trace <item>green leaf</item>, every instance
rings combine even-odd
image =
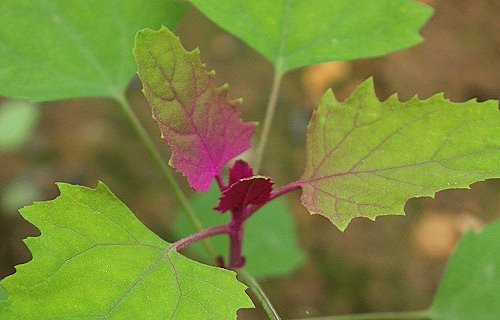
[[[0,74],[0,95],[26,98],[37,101],[42,101],[87,96],[97,96],[114,97],[121,96],[136,71],[131,52],[136,31],[145,27],[174,26],[183,14],[185,7],[174,0],[86,0],[44,1],[32,0],[2,0],[0,6]]]
[[[500,222],[495,222],[488,226],[479,234],[470,231],[463,236],[450,260],[443,276],[437,293],[429,313],[433,320],[468,320],[472,319],[491,320],[498,320],[500,313],[500,304],[498,303],[500,295]]]
[[[0,301],[6,300],[8,299],[8,295],[7,291],[3,288],[4,287],[0,285]]]
[[[2,319],[53,319],[57,318],[86,319],[236,319],[236,309],[252,307],[252,302],[245,293],[245,286],[237,281],[234,272],[201,264],[177,253],[172,245],[162,240],[140,223],[127,207],[114,196],[104,184],[100,183],[96,189],[91,189],[59,183],[61,194],[56,200],[36,203],[21,210],[22,215],[41,230],[41,237],[27,239],[26,243],[33,254],[33,260],[27,264],[18,266],[15,274],[3,280],[2,284],[9,294],[7,302],[0,304]]]
[[[243,245],[243,253],[246,257],[246,263],[245,268],[254,276],[260,278],[267,278],[288,275],[302,266],[305,260],[305,256],[297,241],[297,236],[292,217],[283,199],[277,199],[267,204],[245,223],[245,237]],[[221,214],[211,209],[219,202],[220,192],[216,186],[212,186],[208,193],[196,195],[192,202],[193,206],[204,226],[208,227],[226,224],[230,219],[229,214]],[[195,232],[184,214],[180,214],[174,228],[175,233],[180,236],[186,236]],[[227,234],[210,238],[218,252],[225,257],[226,263],[229,246]],[[210,262],[210,259],[200,244],[196,244],[189,248],[190,252],[203,259],[203,261]]]
[[[402,104],[394,95],[382,103],[376,98],[371,80],[364,82],[344,103],[337,102],[331,90],[326,93],[318,109],[313,115],[308,128],[306,165],[304,173],[298,183],[303,187],[302,204],[313,214],[321,214],[329,218],[339,229],[344,230],[352,218],[365,217],[372,219],[380,215],[403,214],[406,201],[411,197],[432,196],[440,190],[466,187],[477,181],[500,176],[500,114],[497,101],[479,103],[473,100],[463,103],[452,103],[440,94],[423,101],[414,98]]]
[[[306,65],[335,60],[348,60],[381,55],[417,44],[422,40],[418,31],[431,15],[431,8],[412,0],[317,0],[313,1],[297,0],[262,0],[258,1],[236,0],[231,1],[209,0],[190,0],[199,10],[224,29],[240,38],[272,62],[279,74]]]
[[[38,122],[40,114],[39,107],[31,103],[24,101],[7,101],[0,105],[0,153],[6,153],[15,151],[24,145],[30,138]]]

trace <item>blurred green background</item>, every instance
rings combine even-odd
[[[411,199],[406,206],[407,217],[381,217],[374,222],[356,218],[343,234],[324,218],[310,215],[300,204],[298,192],[286,197],[286,201],[298,230],[298,241],[306,255],[301,264],[280,277],[266,277],[262,285],[284,318],[350,313],[423,309],[429,306],[448,256],[462,233],[469,228],[479,229],[491,220],[500,218],[500,179],[475,183],[470,190],[451,190],[438,193],[435,199]],[[32,105],[23,101],[14,101],[2,98],[0,106],[0,279],[13,273],[14,265],[29,261],[30,255],[21,240],[26,237],[36,235],[38,231],[17,215],[17,209],[36,200],[52,199],[58,195],[54,182],[61,181],[91,186],[102,180],[131,208],[148,227],[171,242],[177,238],[172,230],[177,215],[176,202],[154,165],[113,101],[105,99],[76,99]],[[435,9],[435,15],[421,32],[426,40],[418,46],[379,58],[322,64],[296,70],[286,75],[282,84],[277,114],[262,169],[281,185],[298,178],[302,172],[306,126],[310,115],[325,90],[331,86],[339,99],[346,98],[358,84],[372,74],[381,100],[396,92],[403,101],[416,94],[423,99],[442,91],[453,101],[498,99],[500,95],[500,2],[496,0],[427,0]],[[231,97],[244,97],[244,120],[261,121],[272,81],[272,67],[267,61],[240,41],[217,27],[191,7],[176,30],[187,49],[200,48],[203,61],[217,71],[219,83],[229,82]],[[142,122],[148,129],[167,159],[169,151],[150,115],[150,111],[140,91],[140,84],[135,78],[128,90],[129,99]],[[241,311],[242,319],[263,319],[261,311]],[[194,195],[179,174],[179,180],[189,195]]]

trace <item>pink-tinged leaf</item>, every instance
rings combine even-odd
[[[134,54],[138,67],[138,73],[143,85],[143,91],[153,110],[153,116],[161,130],[162,136],[172,149],[170,164],[187,177],[191,187],[197,191],[207,191],[214,176],[220,174],[225,164],[230,160],[251,147],[251,138],[255,130],[255,123],[242,123],[238,107],[240,101],[227,99],[227,85],[219,88],[215,87],[215,71],[207,72],[205,65],[199,60],[199,50],[187,51],[183,48],[178,38],[163,26],[159,31],[147,29],[138,32],[135,42]]]
[[[498,101],[453,103],[440,94],[421,101],[417,97],[405,102],[400,102],[397,96],[392,96],[382,102],[376,97],[372,79],[361,84],[351,96],[343,102],[338,102],[330,90],[325,94],[318,109],[313,115],[308,127],[306,162],[303,175],[297,184],[303,188],[301,202],[313,214],[320,214],[330,219],[340,230],[344,230],[353,218],[365,217],[373,220],[380,215],[403,214],[405,204],[411,197],[432,196],[438,191],[453,188],[464,188],[477,181],[500,176],[500,113],[498,109]]]
[[[235,183],[241,179],[248,178],[254,176],[253,171],[249,164],[243,160],[237,160],[232,167],[229,172],[229,186],[230,186]]]
[[[233,184],[225,190],[223,192],[218,205],[215,209],[221,212],[225,212],[229,210],[236,211],[240,210],[249,205],[261,205],[265,203],[269,200],[274,182],[269,177],[257,176],[242,179]]]

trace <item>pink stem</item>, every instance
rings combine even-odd
[[[229,268],[234,269],[243,267],[245,263],[245,259],[242,254],[242,250],[244,231],[244,223],[254,212],[267,203],[287,193],[301,188],[301,184],[298,182],[293,182],[275,190],[271,194],[268,201],[263,204],[256,206],[251,206],[247,207],[241,211],[232,212],[232,219],[229,224],[219,226],[204,230],[175,242],[173,245],[177,252],[201,240],[220,234],[228,234],[230,239],[230,257]],[[225,186],[221,176],[217,174],[216,180],[221,190],[224,190]]]
[[[221,191],[223,191],[226,187],[226,186],[223,179],[221,175],[217,175],[216,174],[215,179]]]
[[[268,202],[273,200],[289,192],[294,191],[303,187],[299,181],[295,181],[295,182],[290,183],[281,187],[277,189],[272,192]]]
[[[277,189],[272,192],[268,201],[263,204],[256,206],[248,206],[240,212],[232,212],[232,219],[229,225],[232,231],[229,233],[230,241],[230,261],[229,268],[234,269],[244,267],[245,259],[242,254],[242,250],[244,230],[244,222],[255,212],[264,205],[269,202],[287,193],[301,188],[301,184],[298,182],[294,182]]]
[[[228,224],[219,226],[207,229],[177,241],[173,245],[176,251],[179,251],[201,240],[220,234],[229,234],[233,231]]]
[[[296,190],[301,188],[303,186],[299,183],[301,182],[296,181],[281,187],[271,192],[271,194],[269,198],[269,200],[262,204],[257,206],[250,206],[243,211],[242,215],[244,220],[248,218],[259,209],[263,206],[279,197]]]
[[[237,218],[230,223],[232,230],[229,235],[230,239],[230,257],[229,268],[234,269],[243,267],[244,263],[245,263],[245,259],[242,254],[243,237],[244,233],[243,224],[244,220],[241,220]]]

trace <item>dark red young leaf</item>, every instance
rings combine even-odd
[[[236,211],[240,210],[249,205],[260,205],[265,203],[269,200],[270,194],[272,190],[272,186],[274,183],[270,177],[255,176],[253,177],[241,179],[223,191],[219,204],[214,209],[223,213],[229,210]]]
[[[232,167],[229,172],[229,182],[228,186],[230,186],[235,183],[241,179],[248,178],[253,176],[253,171],[249,164],[243,160],[237,160]]]

